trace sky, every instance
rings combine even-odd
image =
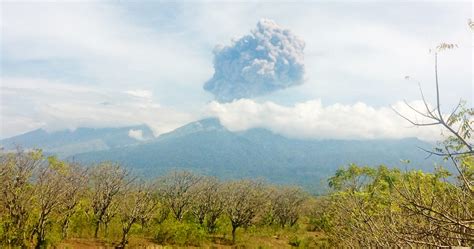
[[[439,54],[439,73],[443,113],[448,113],[462,97],[471,107],[474,99],[472,34],[467,23],[473,12],[472,2],[388,1],[375,2],[329,1],[274,2],[190,1],[185,2],[117,1],[102,2],[88,1],[47,2],[40,1],[18,2],[1,1],[0,139],[41,128],[52,131],[82,127],[116,127],[141,124],[148,124],[157,136],[190,122],[215,116],[230,130],[237,131],[257,127],[267,128],[285,136],[306,139],[370,139],[416,137],[426,140],[435,139],[440,132],[434,128],[416,128],[395,114],[392,108],[414,118],[402,101],[421,107],[419,84],[431,104],[434,96],[434,55],[428,51],[442,42],[455,43],[459,47]],[[131,131],[131,136],[140,138],[140,131]]]

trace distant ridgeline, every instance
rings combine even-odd
[[[155,138],[151,130],[146,125],[120,128],[108,128],[98,129],[80,128],[73,131],[65,131],[49,133],[43,130],[36,130],[25,134],[2,140],[0,142],[7,150],[19,145],[25,148],[41,148],[47,153],[56,154],[62,158],[90,164],[105,160],[118,162],[131,169],[138,175],[149,176],[161,175],[173,169],[185,169],[208,175],[213,175],[224,179],[237,178],[261,178],[270,182],[282,184],[295,184],[303,186],[311,191],[319,191],[326,186],[326,178],[335,172],[339,167],[354,163],[373,166],[382,164],[403,169],[421,169],[425,171],[433,171],[437,158],[426,158],[427,154],[417,147],[431,149],[434,145],[413,138],[394,140],[308,140],[290,139],[260,128],[239,132],[232,132],[223,127],[217,119],[206,119],[188,124],[173,131]],[[135,132],[138,136],[133,136],[131,131]],[[404,161],[409,159],[408,165]]]

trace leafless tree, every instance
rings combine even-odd
[[[95,221],[95,228],[94,237],[98,237],[100,225],[103,224],[107,228],[109,222],[116,213],[116,208],[117,196],[121,194],[133,180],[130,176],[129,172],[116,164],[108,163],[102,163],[95,167],[91,171],[90,178],[92,186],[92,209]]]
[[[286,225],[293,226],[297,221],[301,212],[302,204],[306,199],[306,195],[303,190],[297,187],[277,187],[273,188],[270,194],[270,204],[271,214],[276,220],[282,228]]]
[[[264,203],[265,196],[264,185],[260,181],[244,180],[237,181],[232,181],[225,184],[224,196],[225,204],[224,210],[231,222],[232,228],[232,241],[235,243],[237,228],[249,226],[253,223],[255,218],[261,210]]]
[[[128,243],[128,235],[133,224],[137,223],[144,219],[147,219],[153,212],[158,203],[156,196],[154,193],[154,189],[152,185],[147,183],[142,182],[136,184],[126,192],[119,205],[119,211],[121,219],[122,227],[122,238],[120,243],[118,247],[123,249]]]
[[[188,210],[196,193],[195,187],[201,181],[201,176],[196,175],[190,172],[184,171],[175,171],[159,179],[159,194],[166,206],[168,206],[175,218],[179,221],[181,221],[184,215]]]
[[[474,194],[474,189],[471,182],[467,179],[465,168],[460,167],[459,159],[466,157],[474,156],[473,146],[471,137],[473,130],[472,124],[474,124],[474,108],[464,108],[465,102],[461,99],[449,115],[443,115],[441,107],[440,93],[438,71],[438,52],[458,47],[454,44],[441,43],[436,49],[434,55],[435,64],[434,68],[435,74],[435,80],[436,102],[435,107],[431,108],[425,97],[423,92],[420,86],[420,93],[424,106],[424,110],[418,110],[405,101],[407,106],[418,115],[427,119],[427,122],[419,122],[410,118],[394,109],[395,112],[414,126],[442,126],[448,133],[448,137],[441,146],[432,150],[422,149],[430,155],[442,156],[451,160],[464,184],[466,188]]]
[[[38,218],[34,222],[32,231],[30,237],[32,241],[35,235],[36,237],[36,248],[40,248],[43,246],[46,239],[47,226],[54,212],[58,211],[61,204],[65,202],[66,198],[66,195],[70,190],[67,185],[68,176],[70,168],[67,164],[54,157],[48,157],[48,164],[39,168],[35,182],[36,202],[38,203],[37,208],[39,212]]]
[[[224,206],[224,201],[222,195],[222,185],[216,178],[212,177],[205,177],[196,185],[196,194],[191,207],[191,212],[197,219],[199,224],[202,225],[205,223],[209,232],[214,232],[216,227],[216,222],[220,215],[222,214]]]

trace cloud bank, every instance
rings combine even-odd
[[[305,139],[397,139],[409,137],[416,137],[423,140],[432,141],[439,139],[440,129],[436,127],[413,127],[405,120],[400,117],[389,107],[382,107],[376,108],[360,102],[352,105],[333,104],[324,107],[320,100],[313,100],[296,104],[292,106],[284,106],[269,102],[260,103],[247,99],[243,99],[229,103],[211,102],[208,107],[208,111],[211,116],[218,117],[224,126],[233,131],[240,131],[258,127],[266,128],[276,133],[291,137]],[[402,102],[397,102],[392,106],[398,111],[416,120],[423,121],[420,117],[413,116],[413,112]],[[410,102],[412,106],[422,109],[423,105],[421,101]]]
[[[125,92],[120,90],[106,89],[98,87],[73,85],[58,81],[51,81],[43,79],[17,78],[0,78],[1,83],[0,100],[0,115],[2,119],[0,123],[0,137],[4,138],[35,129],[42,128],[51,131],[68,129],[73,130],[79,127],[99,128],[104,127],[119,127],[146,124],[152,129],[155,136],[168,132],[196,119],[194,115],[184,112],[168,106],[164,106],[154,100],[150,90],[137,90]],[[140,135],[137,131],[128,134],[138,140]],[[20,112],[17,110],[25,110]]]
[[[267,93],[297,85],[302,84],[304,72],[304,56],[303,51],[305,46],[304,42],[290,32],[290,31],[279,26],[273,21],[266,19],[261,19],[257,25],[257,29],[251,31],[251,34],[243,37],[235,41],[229,46],[217,46],[214,51],[214,74],[212,78],[204,84],[204,89],[214,94],[216,98],[219,102],[228,102],[236,99],[247,98],[263,95]]]

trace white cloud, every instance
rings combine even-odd
[[[296,104],[292,106],[284,106],[269,102],[260,103],[247,99],[243,99],[229,103],[211,102],[208,106],[209,115],[218,117],[223,125],[233,131],[238,131],[256,127],[262,127],[287,136],[306,139],[312,138],[319,139],[375,139],[388,138],[395,139],[409,137],[417,137],[424,140],[434,140],[439,139],[440,130],[435,127],[426,127],[420,128],[412,126],[399,116],[389,107],[375,108],[361,102],[351,105],[336,104],[325,106],[318,100],[313,100]],[[404,114],[421,121],[419,117],[413,117],[408,107],[401,102],[397,102],[393,107]],[[421,101],[413,101],[412,106],[423,107]]]
[[[146,139],[143,136],[143,131],[141,130],[130,129],[128,133],[128,136],[135,139],[140,141],[144,141]]]
[[[2,56],[12,61],[38,62],[40,63],[58,61],[68,65],[73,74],[92,79],[100,85],[125,88],[132,83],[161,90],[169,86],[160,82],[172,82],[176,86],[192,86],[192,83],[202,83],[210,73],[212,62],[203,56],[194,47],[193,41],[184,39],[178,31],[163,33],[159,27],[149,27],[140,25],[129,15],[128,10],[119,4],[88,2],[74,2],[68,3],[54,2],[20,3],[9,2],[2,5]],[[48,68],[47,73],[59,77],[64,72],[55,72],[54,68]],[[196,89],[200,89],[200,85],[196,85]]]
[[[147,99],[151,99],[153,94],[152,93],[151,91],[145,90],[129,90],[131,91],[126,91],[124,92],[130,95],[138,98]]]
[[[119,127],[131,125],[147,124],[153,131],[157,135],[168,132],[197,118],[192,115],[175,109],[171,107],[165,107],[150,98],[137,98],[127,93],[120,91],[95,87],[76,86],[57,81],[50,81],[42,79],[14,78],[1,78],[2,84],[0,90],[2,124],[0,131],[0,137],[7,137],[38,128],[43,128],[50,130],[74,129],[80,127]]]

